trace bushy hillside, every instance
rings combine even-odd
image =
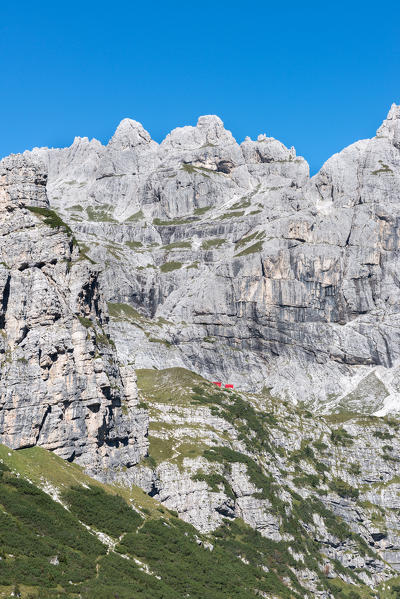
[[[115,598],[126,599],[134,597],[152,598],[203,597],[212,599],[254,597],[261,594],[285,598],[304,596],[304,591],[291,572],[284,547],[267,540],[241,522],[225,524],[212,536],[199,535],[193,527],[181,521],[173,514],[137,489],[131,491],[100,484],[84,475],[78,468],[38,448],[13,452],[1,446],[0,515],[0,596],[6,597],[20,593],[22,597]],[[362,597],[372,596],[364,589]],[[328,583],[336,589],[334,580]],[[346,589],[342,583],[337,588]]]
[[[296,418],[302,418],[303,428],[297,431],[306,438],[305,427],[311,423],[308,412],[285,406],[270,399],[269,409],[262,412],[246,398],[234,392],[221,391],[191,373],[178,369],[159,373],[139,372],[139,384],[153,416],[150,426],[150,453],[142,468],[155,470],[178,464],[183,488],[188,476],[201,491],[228,501],[226,510],[219,512],[220,520],[212,530],[202,533],[134,485],[130,488],[103,484],[88,477],[80,468],[39,447],[16,451],[1,446],[0,515],[0,596],[7,597],[20,591],[22,597],[60,597],[92,599],[169,598],[235,599],[257,597],[290,599],[303,597],[378,598],[400,598],[400,582],[396,583],[395,572],[381,559],[379,546],[373,547],[365,540],[366,535],[355,531],[348,515],[372,513],[381,535],[390,511],[359,500],[359,491],[339,477],[332,477],[322,463],[336,447],[336,457],[353,446],[353,439],[340,422],[329,426],[330,448],[321,440],[301,445],[300,449],[291,451],[275,445],[274,434],[290,422],[290,427],[297,426]],[[243,445],[241,452],[229,447],[229,434],[219,446],[207,447],[207,440],[192,418],[191,441],[181,436],[181,444],[175,442],[175,456],[167,452],[168,440],[161,441],[163,428],[158,411],[158,425],[154,416],[163,404],[175,410],[208,409],[236,430]],[[268,473],[263,458],[276,456],[282,467],[284,457],[292,462],[293,474],[287,469],[285,481],[270,463]],[[269,527],[278,522],[278,535],[267,535],[257,519],[256,505],[270,516]],[[241,503],[237,484],[245,485],[246,475],[252,488],[248,497],[255,503]],[[180,439],[179,426],[164,424],[165,429]],[[382,432],[374,437],[378,442],[387,443],[389,433]],[[329,504],[333,493],[342,509],[341,516],[337,515],[337,505]],[[240,508],[247,519],[252,516],[257,520],[246,524],[240,516]],[[190,466],[194,459],[203,467],[194,471]],[[358,555],[359,568],[354,567],[354,555]],[[316,472],[307,471],[313,463]],[[355,470],[355,461],[347,465]],[[172,500],[180,502],[178,493]],[[399,426],[393,421],[387,426]]]
[[[83,474],[80,469],[39,448],[13,452],[1,445],[0,512],[0,596],[7,597],[20,593],[21,597],[107,599],[129,599],[133,598],[160,599],[187,597],[212,599],[265,597],[294,598],[309,596],[293,574],[296,563],[286,543],[277,543],[266,539],[239,520],[224,523],[213,535],[201,535],[191,526],[138,489],[129,490],[100,484]],[[321,586],[331,589],[335,597],[372,597],[377,596],[362,584],[347,584],[337,578],[329,578],[321,574]],[[379,597],[397,597],[387,592]]]

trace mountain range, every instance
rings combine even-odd
[[[197,125],[176,128],[158,145],[139,122],[124,118],[106,147],[94,139],[78,138],[66,149],[38,148],[0,160],[0,359],[1,525],[0,596],[105,598],[158,597],[370,598],[400,598],[400,416],[400,240],[400,106],[393,105],[374,138],[357,142],[330,158],[312,179],[306,160],[265,134],[238,144],[217,116],[200,116]]]

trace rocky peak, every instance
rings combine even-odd
[[[48,202],[46,194],[47,173],[42,171],[36,161],[28,158],[29,153],[19,155],[12,155],[0,161],[0,209],[5,209],[9,211],[14,207],[19,207],[24,205],[47,206]]]
[[[0,291],[2,298],[0,310],[0,442],[16,448],[38,445],[53,450],[64,458],[78,461],[96,474],[111,466],[129,465],[139,461],[146,450],[145,432],[146,416],[138,409],[133,374],[123,375],[118,366],[107,330],[107,307],[99,288],[98,269],[82,252],[70,228],[49,206],[46,192],[47,172],[35,154],[11,156],[0,162],[0,222],[2,233],[0,240]]]
[[[125,117],[119,124],[113,136],[109,142],[108,147],[118,151],[120,151],[148,146],[153,147],[157,146],[157,143],[152,140],[150,135],[144,128],[141,123]]]
[[[390,109],[386,119],[382,124],[377,131],[377,137],[387,137],[392,142],[394,146],[400,149],[400,106],[393,103]]]
[[[236,144],[236,142],[230,131],[225,130],[222,120],[217,115],[205,115],[199,117],[196,127],[190,126],[179,127],[172,130],[161,144],[162,148],[174,148],[184,150],[190,150],[203,147],[224,146]]]

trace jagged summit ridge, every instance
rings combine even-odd
[[[121,121],[109,142],[108,146],[117,151],[122,150],[134,149],[138,146],[149,146],[153,148],[158,144],[152,140],[150,135],[138,121],[126,118]]]
[[[134,354],[137,366],[162,367],[176,365],[192,368],[210,379],[215,376],[247,388],[271,387],[275,393],[300,401],[340,403],[358,390],[359,381],[372,373],[380,382],[376,409],[383,409],[385,400],[394,406],[397,391],[386,375],[398,361],[397,329],[393,328],[398,292],[395,277],[397,258],[396,224],[399,187],[399,151],[396,145],[398,107],[394,104],[375,138],[359,141],[330,158],[310,181],[307,161],[277,140],[264,135],[238,144],[217,116],[201,116],[196,126],[176,128],[158,145],[138,122],[124,119],[107,146],[85,141],[61,150],[39,150],[31,156],[43,163],[51,205],[63,215],[96,262],[103,264],[102,283],[108,301],[130,306],[151,319],[166,319],[161,336],[169,345],[151,343],[141,330],[128,322],[114,332],[123,360]]]
[[[46,188],[52,206],[61,213],[94,259],[105,266],[100,277],[108,301],[129,305],[147,317],[168,320],[162,334],[169,346],[154,345],[136,327],[126,322],[121,356],[134,355],[138,366],[182,365],[210,377],[216,376],[253,389],[268,384],[277,393],[302,401],[341,401],[358,387],[358,376],[383,376],[399,359],[393,323],[398,293],[394,277],[397,260],[396,224],[399,181],[399,151],[396,145],[399,108],[394,104],[375,138],[359,141],[333,156],[310,181],[307,162],[278,141],[265,135],[238,144],[217,116],[201,116],[196,126],[176,128],[158,145],[138,122],[124,118],[107,146],[83,138],[64,150],[36,150],[30,154],[48,176]],[[382,383],[382,394],[393,399],[397,392],[389,381]]]
[[[393,103],[386,119],[381,126],[377,131],[377,136],[386,137],[400,150],[400,106]]]

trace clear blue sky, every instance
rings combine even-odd
[[[400,103],[400,1],[385,1],[268,1],[203,0],[199,2],[116,0],[109,2],[87,0],[16,2],[3,0],[0,19],[0,156],[38,146],[69,146],[75,135],[94,137],[106,142],[122,118],[130,117],[140,121],[158,142],[174,127],[195,122],[200,114],[217,113],[238,140],[265,132],[296,148],[310,163],[314,173],[330,155],[358,139],[372,136],[393,102]]]

